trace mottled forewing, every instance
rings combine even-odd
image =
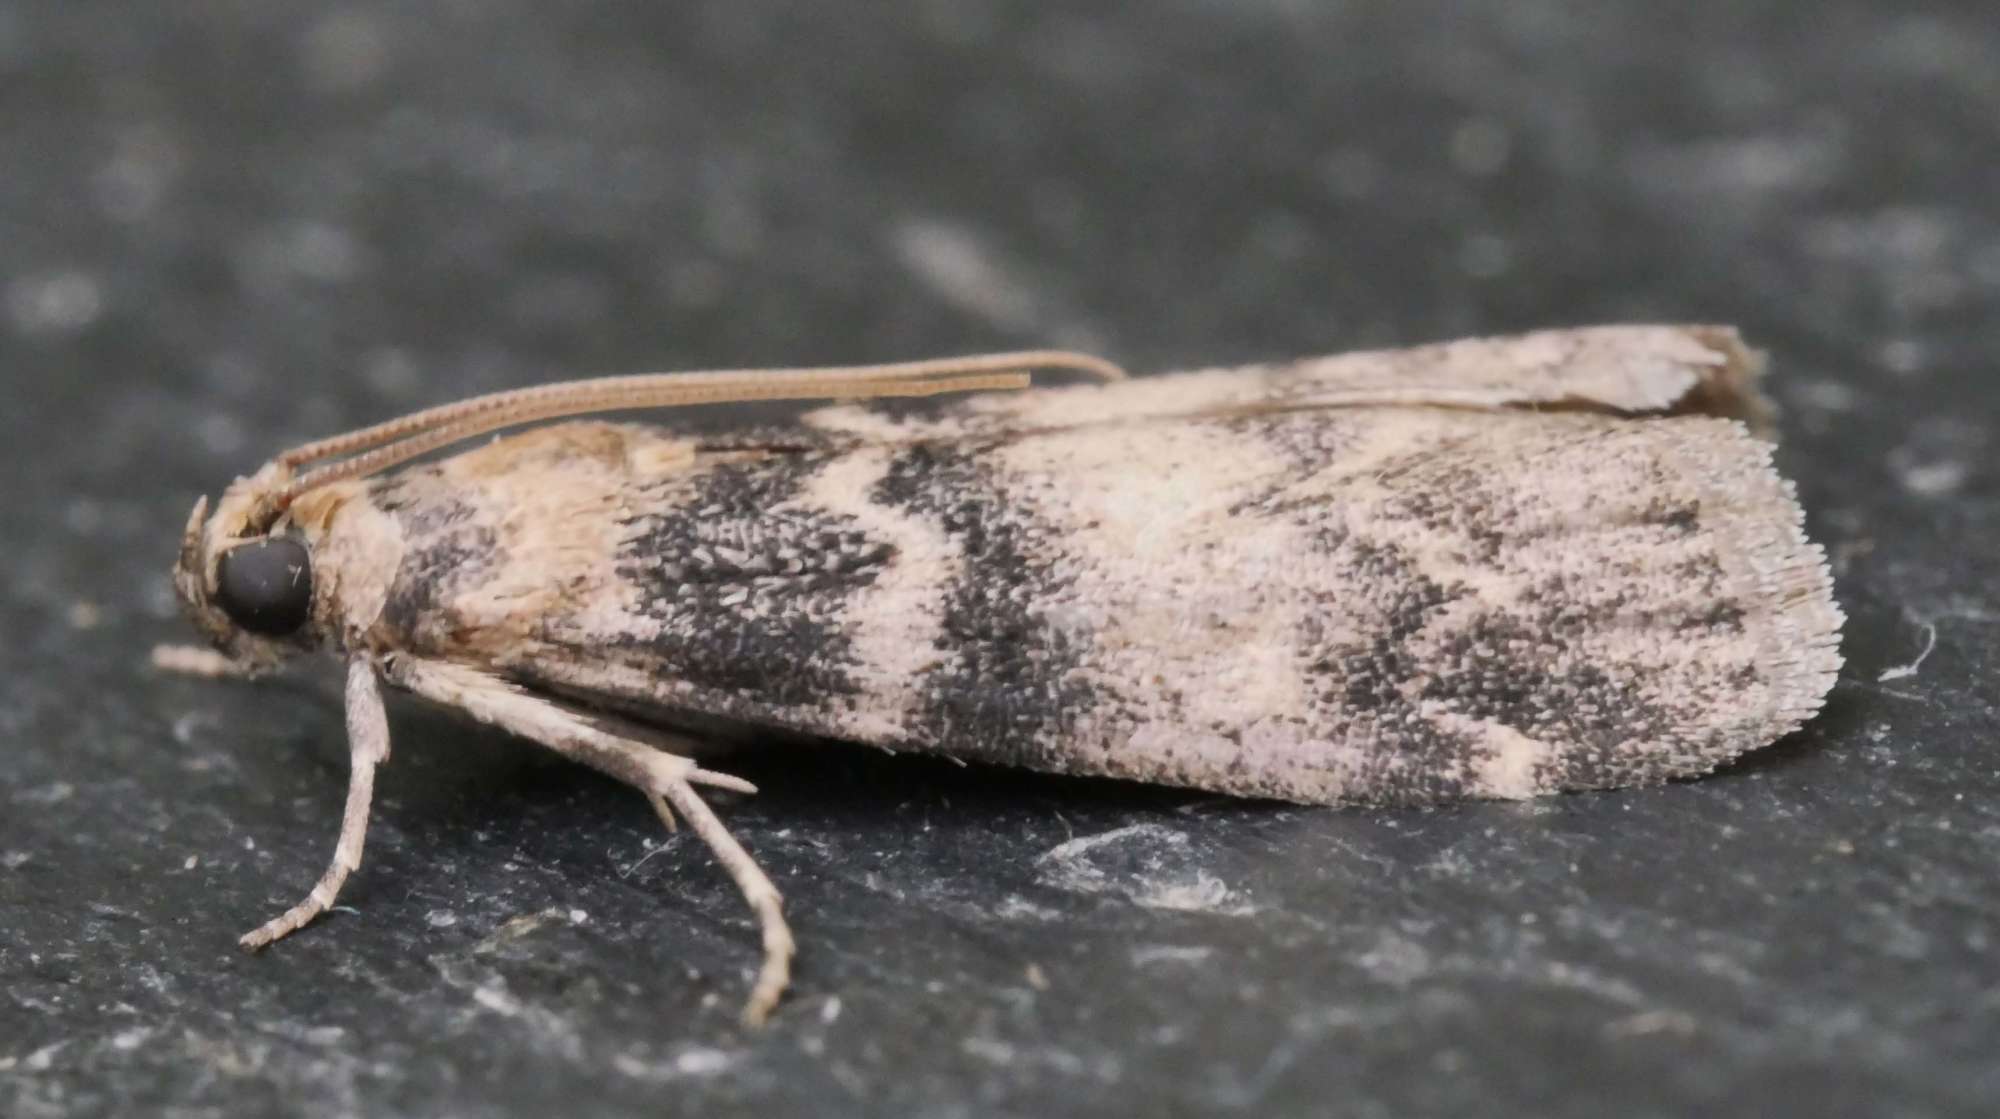
[[[579,499],[513,506],[489,538],[472,528],[494,518],[405,504],[401,517],[454,524],[450,578],[398,624],[430,628],[432,655],[478,659],[531,686],[676,722],[708,718],[976,760],[1310,801],[1408,801],[1626,784],[1700,772],[1797,727],[1831,685],[1837,622],[1819,553],[1800,536],[1798,510],[1761,445],[1729,421],[1403,407],[1362,407],[1166,417],[940,439],[704,454],[650,430],[577,424],[539,434]],[[463,478],[435,489],[470,507],[520,498]]]

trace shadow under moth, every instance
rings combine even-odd
[[[1758,358],[1725,327],[1586,328],[1135,379],[1083,355],[1030,353],[852,368],[645,375],[549,385],[447,405],[289,451],[192,512],[175,577],[190,617],[233,663],[252,670],[322,647],[344,655],[352,776],[333,862],[305,901],[242,938],[255,949],[297,930],[327,908],[361,857],[376,767],[389,756],[384,683],[552,748],[641,790],[670,829],[681,819],[712,849],[756,913],[765,953],[744,1016],[760,1022],[787,986],[794,947],[777,890],[696,791],[755,789],[696,760],[703,739],[777,734],[1314,804],[1431,802],[1644,784],[1700,774],[1795,730],[1819,708],[1839,668],[1837,610],[1822,552],[1802,535],[1802,512],[1759,437]],[[538,426],[442,457],[410,460],[497,429],[613,410],[767,399],[835,399],[789,424],[717,436],[590,420]],[[1026,388],[1038,367],[1093,373],[1104,383]],[[916,404],[877,398],[978,393]]]

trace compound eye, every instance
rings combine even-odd
[[[225,553],[219,561],[216,602],[234,623],[250,633],[279,638],[294,633],[309,619],[313,590],[309,552],[302,542],[289,537],[267,537],[237,547]]]

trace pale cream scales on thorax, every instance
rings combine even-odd
[[[315,566],[358,630],[373,630],[380,650],[418,653],[500,668],[531,657],[563,633],[608,633],[639,618],[616,571],[623,523],[644,509],[638,483],[684,471],[693,458],[690,444],[655,431],[594,423],[571,423],[521,432],[444,458],[363,482],[342,483],[302,495],[292,516],[316,524]]]

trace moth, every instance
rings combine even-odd
[[[190,619],[233,661],[256,670],[319,648],[344,656],[351,779],[334,859],[304,901],[241,939],[252,950],[294,932],[329,907],[361,859],[376,767],[389,757],[385,683],[539,743],[639,789],[670,829],[683,819],[734,879],[761,926],[763,957],[744,1015],[761,1022],[787,985],[795,946],[775,887],[696,790],[756,791],[697,756],[705,740],[839,742],[1297,802],[1402,804],[1638,785],[1697,775],[1801,727],[1834,683],[1841,621],[1822,552],[1803,535],[1801,509],[1760,437],[1759,358],[1729,328],[1615,325],[1132,379],[1086,355],[1040,352],[849,368],[644,375],[564,383],[466,400],[291,450],[193,509],[174,577]],[[715,435],[566,416],[751,399],[835,399],[792,423]],[[1099,382],[1028,388],[1036,369],[1078,370]],[[499,429],[538,425],[446,456],[411,461]]]

